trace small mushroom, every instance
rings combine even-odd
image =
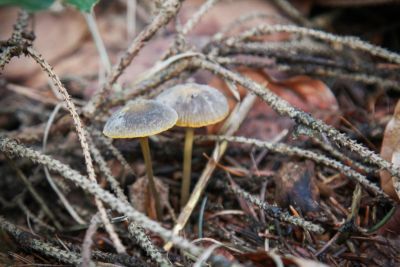
[[[183,173],[181,193],[181,206],[183,207],[186,203],[189,197],[191,169],[192,149],[194,132],[194,128],[197,128],[217,123],[222,120],[228,115],[229,109],[228,103],[226,97],[221,92],[214,88],[207,85],[203,85],[192,83],[182,84],[170,88],[161,93],[156,99],[162,103],[174,109],[178,114],[178,120],[176,124],[178,126],[186,128],[185,139],[184,152]]]
[[[154,214],[149,214],[150,217],[161,219],[162,211],[158,193],[157,192],[153,175],[150,151],[148,141],[148,136],[154,135],[167,130],[175,125],[178,118],[177,113],[171,108],[155,100],[145,100],[141,99],[139,100],[131,101],[124,107],[117,111],[109,118],[104,127],[103,134],[111,138],[139,138],[147,172],[148,181],[148,189],[151,194],[152,199],[149,199],[149,205],[151,205],[151,200],[155,201],[156,215],[155,217]]]

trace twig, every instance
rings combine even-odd
[[[85,224],[85,222],[77,213],[58,187],[55,183],[50,173],[46,167],[44,167],[44,170],[46,178],[52,189],[53,189],[68,212],[75,221],[80,224]],[[48,120],[44,133],[43,139],[42,152],[45,153],[47,144],[48,137],[50,130],[52,124],[53,124],[55,117],[62,106],[61,102],[55,106],[55,107]]]
[[[142,249],[144,249],[151,259],[158,264],[163,267],[168,267],[173,266],[169,260],[168,259],[166,255],[163,255],[161,251],[156,247],[154,245],[146,233],[145,233],[143,228],[137,225],[136,224],[135,222],[131,222],[128,227],[128,229],[130,237],[137,241]]]
[[[163,3],[163,6],[160,10],[156,17],[152,20],[151,24],[147,26],[144,30],[139,33],[125,53],[120,59],[117,65],[113,67],[110,74],[107,79],[106,83],[92,98],[84,108],[84,112],[86,116],[91,117],[97,110],[100,105],[104,100],[106,95],[111,89],[112,85],[116,82],[125,69],[129,65],[139,52],[145,44],[159,29],[170,21],[170,20],[179,10],[182,0],[168,0]]]
[[[92,218],[90,222],[90,224],[85,234],[82,246],[82,253],[81,251],[82,257],[82,266],[90,266],[91,260],[91,248],[93,244],[93,237],[96,232],[97,232],[99,221],[100,223],[100,218],[99,213],[96,213]]]
[[[96,140],[102,143],[112,154],[121,164],[124,168],[127,171],[134,176],[137,177],[137,176],[131,166],[117,148],[113,145],[111,140],[103,135],[101,132],[93,127],[89,127],[89,130],[92,136],[96,138]]]
[[[281,143],[273,143],[242,137],[220,136],[215,136],[211,135],[209,136],[197,136],[196,139],[223,141],[225,141],[253,145],[258,147],[265,148],[273,152],[283,154],[289,156],[296,156],[309,159],[339,171],[356,182],[357,182],[376,195],[389,202],[394,204],[393,200],[377,186],[368,181],[366,177],[360,174],[349,167],[337,161],[309,150],[305,150],[297,147],[291,146]]]
[[[343,70],[336,68],[332,68],[321,66],[311,65],[307,63],[297,63],[287,64],[266,62],[261,60],[248,60],[236,58],[228,57],[218,57],[213,59],[220,64],[225,65],[241,66],[245,66],[255,68],[274,68],[280,71],[289,71],[292,73],[308,74],[310,75],[324,77],[338,77],[341,79],[354,81],[359,82],[366,84],[376,85],[380,86],[384,88],[393,89],[399,92],[400,87],[397,81],[388,79],[389,78],[383,78],[373,74],[371,74],[344,72]]]
[[[327,125],[323,121],[315,119],[311,115],[292,106],[286,101],[282,99],[273,93],[267,88],[241,75],[226,69],[217,64],[199,58],[195,58],[193,63],[216,74],[239,84],[256,94],[273,108],[278,114],[290,117],[297,123],[305,126],[316,132],[324,133],[328,137],[334,142],[355,152],[369,162],[389,171],[396,179],[394,185],[397,192],[400,192],[400,183],[398,179],[400,176],[400,170],[392,164],[382,158],[362,145],[349,138],[331,126]]]
[[[12,235],[15,240],[25,249],[29,250],[33,250],[56,259],[61,262],[78,266],[81,262],[79,255],[73,252],[63,250],[55,247],[51,244],[40,240],[28,232],[20,230],[13,224],[9,222],[0,216],[0,229]]]
[[[128,203],[128,200],[121,187],[119,183],[113,175],[106,162],[102,155],[93,142],[93,141],[89,135],[88,134],[87,138],[89,142],[89,145],[93,158],[99,167],[100,172],[103,174],[106,180],[110,185],[112,190],[116,195],[119,199]]]
[[[185,35],[187,35],[199,22],[204,15],[220,0],[208,0],[203,4],[201,6],[191,17],[185,24],[180,31],[180,34]]]
[[[45,201],[39,194],[33,186],[29,180],[16,164],[15,164],[13,160],[7,157],[8,163],[17,174],[17,175],[26,187],[33,197],[43,210],[46,215],[52,220],[57,229],[62,229],[62,227],[48,206]]]
[[[245,32],[238,37],[229,38],[226,42],[229,45],[231,45],[238,41],[246,40],[248,38],[264,34],[268,34],[281,32],[290,33],[295,33],[300,34],[306,36],[311,36],[325,41],[329,41],[337,44],[346,45],[353,49],[363,51],[375,56],[377,56],[387,60],[395,63],[400,64],[400,55],[378,46],[373,45],[367,42],[363,41],[356,37],[350,36],[344,36],[344,37],[321,31],[292,25],[266,25],[264,24]]]
[[[286,0],[273,0],[272,2],[282,11],[290,18],[294,21],[298,23],[303,26],[310,27],[312,27],[312,23],[305,18],[301,13]]]
[[[166,241],[171,240],[178,247],[185,250],[194,255],[197,256],[201,255],[202,249],[194,245],[185,239],[175,235],[171,231],[164,228],[158,223],[150,219],[129,205],[115,197],[113,194],[103,189],[96,183],[92,182],[76,171],[70,168],[57,160],[19,144],[11,139],[0,136],[0,150],[9,156],[16,156],[29,159],[35,163],[47,166],[50,170],[58,173],[67,179],[72,181],[79,187],[97,197],[109,205],[113,209],[125,215],[129,218],[137,222],[145,228],[158,234]],[[224,258],[212,256],[211,261],[216,262],[227,261]]]
[[[0,42],[0,69],[3,69],[6,64],[10,61],[12,57],[16,56],[20,56],[25,50],[25,49],[31,45],[34,38],[34,36],[27,32],[28,23],[29,15],[26,11],[21,11],[18,16],[16,24],[14,26],[14,30],[10,39],[4,42]]]
[[[150,257],[158,263],[163,266],[171,266],[167,264],[168,260],[163,257],[158,251],[158,250],[141,227],[134,222],[131,222],[128,228],[132,236],[136,239],[138,243],[147,253]],[[104,159],[97,148],[95,146],[91,137],[88,136],[91,151],[95,160],[99,166],[100,171],[103,173],[117,197],[122,201],[126,203],[126,205],[130,205],[127,198],[119,184],[119,183],[112,174]]]
[[[158,250],[141,227],[134,222],[129,223],[129,230],[131,234],[134,233],[133,237],[134,236],[138,243],[147,253],[150,257],[162,266],[171,266],[170,264],[168,265],[168,260],[159,253]],[[94,144],[90,137],[88,139],[93,157],[99,166],[100,171],[103,173],[117,197],[122,201],[126,203],[126,205],[130,205],[127,198],[119,184],[119,183],[112,174],[104,159]]]
[[[370,174],[376,172],[374,169],[364,165],[356,161],[345,155],[331,145],[330,146],[329,142],[325,142],[319,138],[317,137],[312,137],[312,140],[318,144],[321,148],[337,159],[356,170],[364,172],[368,174]]]
[[[291,216],[288,212],[284,212],[278,207],[267,203],[255,196],[253,196],[249,193],[240,188],[239,186],[234,183],[229,187],[234,193],[239,195],[248,201],[257,206],[266,212],[270,217],[278,219],[290,223],[294,225],[299,226],[304,229],[315,233],[322,234],[325,230],[321,226],[305,220],[300,217]]]
[[[183,229],[191,215],[199,200],[216,166],[216,163],[220,160],[224,153],[227,147],[227,142],[222,142],[221,144],[217,144],[215,147],[211,157],[203,171],[187,203],[182,210],[173,229],[173,233],[177,234]],[[247,114],[253,105],[256,99],[255,95],[251,94],[248,94],[241,103],[237,104],[234,110],[225,122],[220,131],[227,135],[231,135],[238,129],[245,118]],[[163,248],[168,251],[172,248],[172,242],[168,242]]]
[[[62,84],[59,78],[52,70],[51,66],[43,59],[41,55],[36,52],[32,47],[28,47],[27,52],[42,68],[48,75],[52,80],[63,97],[67,107],[68,111],[71,113],[78,136],[82,147],[89,179],[93,182],[96,182],[96,178],[90,153],[88,144],[86,138],[86,134],[81,121],[77,112],[75,105],[71,100],[70,96],[65,88]],[[107,217],[106,211],[101,201],[95,198],[95,202],[100,214],[102,220],[108,233],[116,248],[119,253],[125,253],[126,250],[112,226]]]
[[[47,229],[53,232],[56,230],[55,228],[49,225],[33,214],[29,209],[23,202],[22,197],[18,197],[16,202],[19,207],[32,221],[36,223],[42,227]]]

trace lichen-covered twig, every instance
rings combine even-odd
[[[233,44],[236,42],[245,40],[252,37],[267,34],[282,32],[289,33],[293,33],[300,34],[305,36],[309,36],[334,43],[348,46],[353,49],[363,51],[372,55],[380,57],[394,63],[400,64],[400,55],[394,52],[392,52],[384,48],[370,44],[370,43],[363,41],[356,37],[350,36],[340,36],[329,33],[322,31],[297,26],[293,25],[267,25],[263,24],[245,32],[238,37],[231,37],[225,42],[229,45]]]
[[[295,22],[300,24],[300,25],[308,27],[312,27],[312,23],[305,18],[293,5],[286,0],[273,0],[272,2],[282,11],[290,18]]]
[[[321,226],[305,220],[299,217],[292,216],[287,212],[282,211],[280,208],[274,205],[271,205],[254,196],[240,188],[237,184],[233,186],[229,187],[234,193],[239,195],[248,201],[262,209],[272,218],[276,218],[294,225],[299,226],[304,229],[318,234],[322,234],[325,230]]]
[[[86,132],[81,121],[74,103],[71,101],[71,97],[66,89],[62,84],[59,78],[53,71],[51,67],[44,59],[44,58],[31,47],[27,47],[27,52],[41,67],[52,80],[54,84],[57,88],[62,96],[66,104],[68,111],[71,113],[78,136],[82,148],[85,161],[89,179],[93,182],[96,182],[96,178],[90,153],[88,143],[86,137]],[[107,214],[102,202],[95,198],[95,202],[100,214],[102,220],[108,233],[116,248],[119,253],[125,253],[126,250],[107,217]]]
[[[173,266],[169,260],[168,259],[166,255],[163,255],[161,251],[156,247],[154,245],[144,231],[144,229],[136,224],[137,223],[133,222],[129,224],[128,228],[129,234],[131,238],[137,241],[141,248],[145,250],[149,257],[160,266],[165,267],[169,267]]]
[[[90,134],[99,142],[106,146],[106,147],[112,154],[121,164],[124,168],[128,172],[136,177],[137,176],[131,166],[126,160],[119,150],[115,147],[110,139],[106,137],[98,130],[93,127],[89,127]]]
[[[368,162],[388,171],[395,177],[397,178],[394,184],[396,191],[400,193],[400,183],[398,179],[400,176],[400,169],[382,158],[374,152],[369,150],[364,146],[347,137],[345,134],[341,133],[333,127],[326,124],[322,121],[314,118],[309,114],[294,107],[287,102],[276,95],[266,87],[259,84],[248,78],[227,69],[215,63],[199,58],[194,58],[192,62],[200,67],[200,68],[209,70],[217,75],[234,82],[253,92],[267,103],[280,115],[287,116],[292,119],[297,123],[305,126],[309,128],[313,131],[323,133],[338,145],[343,146],[355,152],[362,157]]]
[[[182,0],[168,0],[164,1],[163,5],[159,12],[149,25],[145,29],[139,33],[130,46],[124,54],[120,59],[118,63],[113,67],[110,74],[107,79],[106,83],[92,98],[84,108],[84,112],[86,116],[90,117],[96,112],[98,108],[105,99],[106,94],[111,90],[112,86],[118,79],[125,69],[129,65],[139,52],[148,40],[163,26],[168,23],[179,10]]]
[[[180,31],[180,34],[185,35],[186,35],[198,24],[201,19],[207,12],[209,10],[220,0],[208,0],[203,4],[201,5],[199,9],[195,12],[185,24]]]
[[[119,183],[113,175],[106,162],[99,150],[98,150],[90,136],[88,134],[87,138],[89,142],[89,147],[94,159],[98,166],[100,171],[104,176],[104,177],[108,183],[109,183],[112,190],[116,195],[117,197],[123,201],[129,202],[121,187]]]
[[[32,250],[43,254],[51,257],[61,262],[78,266],[81,262],[80,256],[76,253],[60,249],[46,242],[44,242],[32,235],[31,233],[21,230],[13,224],[9,222],[0,216],[0,229],[10,234],[24,249],[28,250]]]
[[[242,58],[228,57],[218,57],[213,59],[220,64],[234,66],[245,66],[253,68],[273,68],[280,71],[289,71],[290,73],[305,74],[321,77],[333,77],[362,83],[370,85],[376,85],[386,89],[392,89],[400,92],[399,82],[391,79],[381,77],[374,74],[366,73],[368,74],[357,72],[358,73],[348,72],[338,68],[327,67],[305,63],[274,63],[263,60],[247,60]]]
[[[274,143],[262,141],[255,139],[248,138],[242,137],[220,136],[214,136],[198,136],[197,138],[209,140],[224,141],[253,145],[258,147],[265,148],[273,152],[282,154],[290,156],[295,156],[309,159],[339,171],[354,181],[359,183],[365,188],[374,194],[394,204],[394,201],[380,189],[380,188],[368,181],[366,177],[355,171],[349,167],[335,160],[309,150],[302,149],[297,147],[291,146],[281,143]]]
[[[190,217],[210,179],[213,172],[216,167],[217,163],[221,158],[225,152],[227,148],[227,142],[221,142],[221,144],[216,144],[211,157],[208,162],[203,171],[191,194],[189,199],[179,215],[176,223],[173,229],[173,233],[177,234],[183,229]],[[243,101],[237,104],[235,108],[230,115],[223,125],[220,131],[227,135],[233,135],[238,129],[244,120],[254,103],[256,99],[255,95],[251,94],[247,94]],[[168,251],[172,248],[172,242],[168,242],[163,248]]]
[[[29,15],[26,11],[20,11],[16,24],[14,26],[14,30],[11,37],[6,41],[0,43],[0,70],[2,70],[6,64],[10,61],[12,57],[16,56],[20,56],[25,50],[25,49],[31,45],[34,38],[34,36],[27,32]]]
[[[159,251],[149,238],[141,227],[135,222],[130,222],[129,227],[130,235],[136,239],[138,244],[145,250],[150,257],[158,263],[163,266],[170,266],[172,265],[167,265],[168,261]],[[88,136],[89,145],[94,159],[98,165],[100,170],[110,185],[112,189],[118,198],[122,201],[126,203],[126,205],[130,205],[130,204],[119,183],[116,179],[112,174],[110,170],[100,152],[94,144],[92,139]]]
[[[164,228],[158,223],[150,219],[129,205],[115,197],[113,194],[103,189],[96,183],[92,182],[82,175],[59,161],[19,144],[15,140],[0,136],[0,151],[1,151],[11,157],[15,156],[29,159],[35,163],[47,166],[50,170],[58,173],[67,179],[73,182],[84,190],[90,193],[109,205],[113,209],[125,215],[130,219],[135,221],[147,229],[158,234],[166,241],[171,241],[178,247],[185,250],[191,254],[197,256],[201,255],[203,250],[185,239],[175,235],[171,231]],[[212,256],[210,260],[214,262],[228,261],[220,256]]]

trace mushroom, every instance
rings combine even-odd
[[[140,99],[129,102],[126,106],[117,111],[109,118],[104,127],[103,134],[111,138],[139,138],[144,159],[146,167],[148,182],[148,190],[153,198],[149,198],[149,206],[152,200],[155,202],[156,216],[153,214],[149,214],[150,217],[161,219],[162,212],[161,205],[157,192],[154,179],[152,167],[151,158],[148,140],[148,136],[154,135],[167,130],[175,125],[178,118],[177,113],[171,108],[157,101]]]
[[[194,128],[197,128],[217,123],[225,118],[228,114],[229,108],[227,100],[223,93],[210,86],[192,83],[185,84],[179,85],[170,88],[162,92],[156,99],[162,103],[174,109],[178,115],[178,119],[175,125],[186,128],[185,137],[184,151],[183,172],[181,192],[181,206],[183,207],[186,203],[189,197],[190,183],[191,169],[192,149],[194,133]]]

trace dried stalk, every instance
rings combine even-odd
[[[59,78],[53,71],[51,67],[43,58],[40,54],[35,51],[32,47],[28,47],[27,52],[41,67],[52,80],[54,84],[57,88],[63,97],[67,107],[68,111],[70,112],[73,119],[76,130],[82,147],[89,179],[93,182],[96,182],[96,178],[90,153],[88,143],[86,137],[86,132],[83,127],[82,123],[77,112],[75,105],[71,100],[70,96],[65,88],[62,84]],[[104,224],[106,229],[110,236],[116,248],[119,253],[126,253],[126,250],[111,224],[108,219],[106,211],[101,201],[95,198],[95,202],[98,209],[100,213],[101,218]]]
[[[145,228],[160,235],[165,241],[171,241],[178,247],[185,250],[191,254],[197,256],[201,255],[203,250],[185,239],[175,235],[171,231],[164,228],[158,223],[150,219],[129,205],[115,197],[113,194],[103,189],[96,183],[92,182],[76,171],[70,168],[57,160],[19,144],[11,139],[4,137],[0,137],[0,150],[11,157],[16,156],[29,159],[35,163],[47,166],[50,170],[58,173],[67,179],[72,181],[84,190],[90,193],[109,205],[113,209],[125,215],[130,219],[133,220],[141,225]],[[227,261],[224,258],[212,256],[211,261],[216,262]]]
[[[264,24],[245,32],[238,37],[232,37],[227,40],[225,44],[232,45],[238,41],[242,41],[252,37],[267,34],[283,32],[288,33],[293,33],[300,34],[304,36],[309,36],[334,43],[342,45],[346,45],[353,49],[362,51],[371,54],[371,55],[380,57],[394,63],[400,64],[400,55],[396,53],[381,47],[373,45],[367,42],[361,40],[357,37],[349,36],[340,36],[325,32],[308,28],[301,27],[292,25],[266,25]]]
[[[291,146],[281,143],[274,143],[262,141],[255,139],[248,138],[242,137],[220,136],[210,135],[212,136],[198,136],[197,138],[205,140],[225,141],[253,145],[261,148],[265,148],[273,152],[283,154],[289,156],[295,156],[304,158],[309,159],[321,164],[339,171],[345,175],[350,178],[355,182],[359,183],[365,188],[374,194],[389,202],[394,203],[392,199],[378,187],[374,184],[368,181],[366,177],[360,174],[349,167],[333,159],[329,158],[324,155],[321,155],[309,150],[305,150],[297,147]]]
[[[183,229],[191,215],[199,200],[218,162],[223,155],[227,147],[227,142],[222,142],[221,144],[217,144],[215,147],[211,157],[203,171],[188,201],[182,210],[173,229],[173,234],[177,234]],[[257,98],[252,94],[248,94],[243,100],[242,102],[237,104],[234,110],[228,118],[222,127],[220,131],[227,135],[232,135],[238,129]],[[163,248],[168,251],[172,248],[172,242],[168,242]]]
[[[85,224],[85,222],[77,213],[68,200],[63,194],[54,181],[50,173],[46,167],[44,167],[44,170],[45,176],[47,180],[51,187],[57,195],[67,211],[76,222],[80,224]],[[53,124],[55,117],[62,106],[62,104],[58,103],[51,114],[46,125],[43,137],[43,142],[42,149],[43,153],[45,153],[47,144],[47,141],[51,126]]]
[[[44,242],[34,236],[30,232],[23,231],[18,228],[13,224],[9,222],[0,216],[0,229],[10,234],[24,249],[37,251],[38,252],[56,259],[61,262],[77,266],[81,264],[80,256],[73,252],[68,251],[60,249],[55,247],[50,243]]]
[[[242,197],[253,204],[257,206],[266,212],[270,217],[279,219],[282,221],[287,222],[300,227],[304,229],[318,234],[322,234],[325,230],[321,226],[305,220],[299,217],[292,216],[287,212],[282,211],[279,207],[269,204],[256,197],[245,191],[238,186],[236,185],[229,188],[236,194]]]
[[[104,136],[101,132],[96,129],[92,127],[88,127],[91,134],[95,139],[103,144],[121,164],[124,168],[127,171],[134,176],[137,177],[131,166],[120,152],[112,143],[111,139],[108,138]]]
[[[86,116],[91,117],[94,113],[98,111],[99,106],[104,102],[106,95],[111,90],[112,86],[117,80],[126,68],[132,61],[150,38],[154,36],[157,31],[171,20],[179,10],[182,0],[168,0],[164,2],[162,7],[157,15],[150,24],[144,30],[139,33],[125,53],[120,59],[118,63],[112,69],[110,75],[109,75],[105,84],[91,99],[84,108],[84,112]]]
[[[51,220],[59,231],[62,229],[62,225],[60,224],[51,210],[46,203],[46,202],[40,194],[35,189],[30,181],[21,170],[14,162],[12,159],[7,158],[9,164],[16,173],[17,173],[17,177],[20,178],[20,179],[31,194],[32,196],[40,206],[44,212]]]
[[[92,217],[90,224],[85,234],[82,246],[82,253],[81,251],[82,257],[82,266],[90,266],[91,262],[91,248],[93,244],[93,237],[96,232],[97,232],[98,226],[100,222],[100,219],[99,212]]]
[[[206,69],[221,77],[232,81],[246,88],[256,94],[273,108],[278,114],[292,118],[297,123],[305,126],[318,133],[323,133],[338,145],[343,146],[355,152],[370,163],[378,166],[390,172],[396,179],[394,185],[397,192],[400,192],[400,183],[398,179],[400,176],[400,170],[392,164],[382,158],[362,145],[349,138],[331,126],[327,125],[323,121],[315,119],[311,115],[292,106],[286,101],[277,96],[266,87],[259,84],[250,79],[229,70],[219,65],[200,58],[195,58],[193,63],[203,69]]]
[[[248,60],[236,58],[228,57],[218,57],[213,60],[223,65],[241,66],[245,66],[253,68],[274,68],[280,71],[288,71],[292,73],[302,74],[306,74],[314,76],[327,77],[338,77],[342,79],[347,80],[364,83],[365,84],[377,85],[383,88],[397,90],[395,91],[400,91],[400,87],[398,81],[387,79],[389,78],[383,78],[373,74],[371,74],[344,72],[342,69],[325,67],[321,66],[311,65],[307,63],[296,63],[286,64],[278,63],[266,62],[262,60]]]
[[[290,18],[295,22],[300,24],[300,25],[308,27],[312,27],[313,26],[312,23],[305,18],[291,3],[286,0],[273,0],[272,2],[282,11]]]
[[[128,228],[128,229],[130,237],[138,242],[141,248],[144,249],[149,257],[160,266],[164,267],[168,267],[173,266],[169,260],[168,259],[166,255],[163,255],[161,251],[156,247],[154,245],[146,233],[145,233],[143,228],[139,226],[137,226],[135,222],[131,222]]]

